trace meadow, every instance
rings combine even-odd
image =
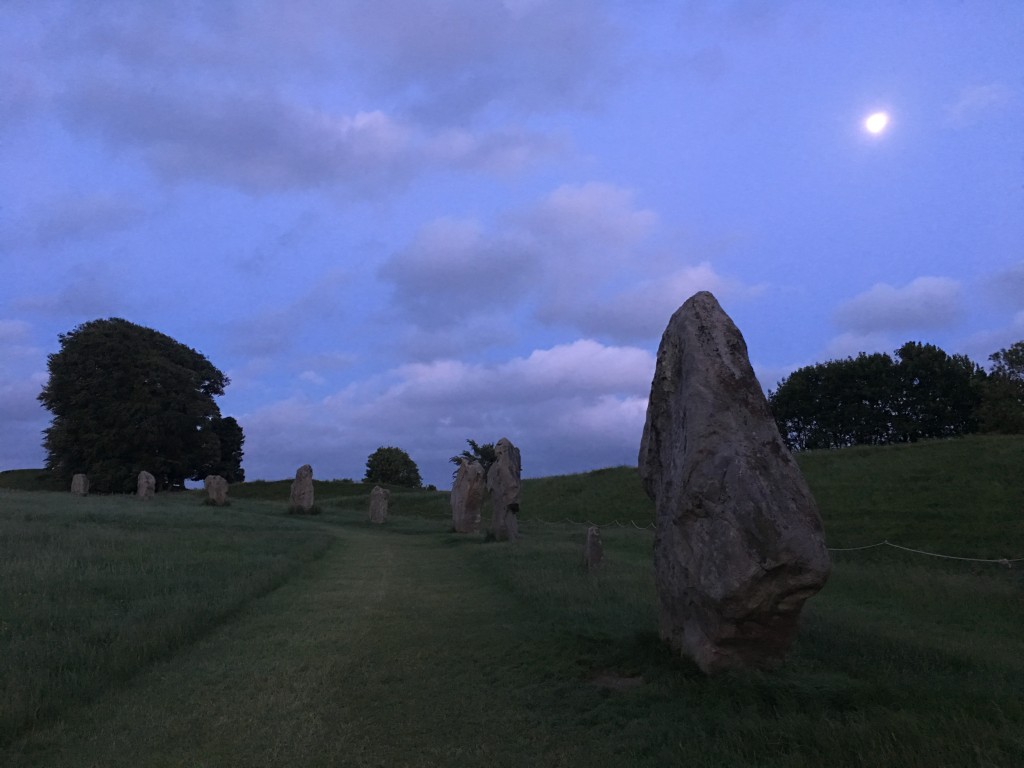
[[[834,565],[829,584],[805,606],[800,636],[782,668],[705,677],[688,661],[671,656],[658,640],[651,557],[653,509],[632,468],[526,481],[523,488],[522,539],[516,546],[452,534],[446,493],[393,489],[392,518],[384,527],[366,523],[369,487],[354,482],[317,482],[317,517],[285,515],[288,481],[233,486],[230,508],[205,508],[198,493],[166,494],[146,504],[129,497],[77,497],[38,488],[38,472],[0,473],[0,601],[0,764],[7,766],[521,766],[1016,766],[1024,764],[1024,563],[984,562],[1024,557],[1024,438],[972,437],[952,441],[802,454],[799,459],[821,507]],[[591,575],[581,567],[584,519],[604,525],[605,564]],[[874,545],[883,540],[964,560],[935,557]]]

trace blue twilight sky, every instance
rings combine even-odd
[[[6,0],[0,17],[0,469],[40,466],[47,413],[35,402],[59,334],[94,318],[117,316],[160,330],[203,353],[233,379],[220,408],[240,421],[247,435],[245,468],[251,478],[283,478],[308,461],[318,478],[362,478],[367,455],[382,444],[407,449],[427,481],[444,487],[466,438],[489,442],[506,436],[521,448],[525,475],[544,475],[635,463],[659,337],[673,311],[696,290],[712,290],[743,332],[765,388],[796,367],[863,351],[891,351],[909,339],[930,342],[978,360],[1024,337],[1024,7],[1020,0],[694,1],[622,0],[227,0],[182,2]],[[862,121],[878,109],[892,117],[885,132],[871,136]]]

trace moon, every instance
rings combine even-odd
[[[870,134],[879,135],[885,131],[890,121],[889,114],[883,111],[871,113],[864,121],[864,127]]]

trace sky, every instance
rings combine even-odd
[[[560,474],[636,463],[658,343],[670,316],[694,292],[710,289],[744,334],[755,371],[766,391],[798,367],[923,340],[986,365],[989,354],[1024,338],[1024,4],[1017,0],[722,1],[588,0],[233,0],[179,2],[6,0],[0,9],[0,470],[43,466],[41,435],[50,418],[36,400],[60,335],[93,318],[119,317],[156,329],[203,353],[232,380],[218,405],[244,427],[247,477],[280,480],[310,462],[318,479],[363,478],[367,456],[380,446],[400,446],[418,463],[424,482],[450,488],[453,456],[467,444],[508,438],[521,449],[524,477]],[[870,134],[864,120],[879,110],[890,116],[883,132]]]

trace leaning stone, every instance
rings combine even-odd
[[[519,450],[506,438],[501,438],[494,447],[496,457],[487,474],[487,484],[491,494],[493,510],[491,533],[496,540],[504,540],[515,541],[518,536],[517,516],[519,509],[521,486],[521,462]]]
[[[313,475],[311,465],[307,464],[299,468],[291,486],[290,499],[290,509],[296,512],[305,513],[312,509],[314,501]]]
[[[208,475],[204,480],[204,488],[207,493],[207,503],[213,506],[226,506],[228,503],[228,489],[229,485],[226,479],[218,475]]]
[[[152,474],[144,470],[139,473],[137,480],[137,498],[144,500],[149,500],[153,498],[155,494],[155,487],[156,483],[155,478]]]
[[[782,440],[749,360],[742,335],[711,293],[701,292],[690,298],[672,317],[660,343],[638,462],[644,486],[656,505],[655,576],[660,606],[660,634],[674,650],[690,656],[706,674],[734,667],[770,666],[780,662],[796,636],[802,604],[825,585],[830,568],[821,519],[807,483]]]
[[[486,484],[483,469],[479,462],[462,459],[459,465],[450,496],[453,528],[458,533],[474,533],[480,530],[481,511],[486,493]]]
[[[77,473],[73,476],[71,486],[71,493],[75,495],[82,496],[88,495],[89,489],[89,480],[86,474]]]
[[[388,516],[390,495],[390,491],[379,486],[375,486],[370,496],[369,518],[371,523],[381,524],[386,522]]]
[[[587,529],[584,550],[584,562],[588,571],[593,570],[602,564],[603,556],[603,547],[599,528],[596,526],[591,526]]]

